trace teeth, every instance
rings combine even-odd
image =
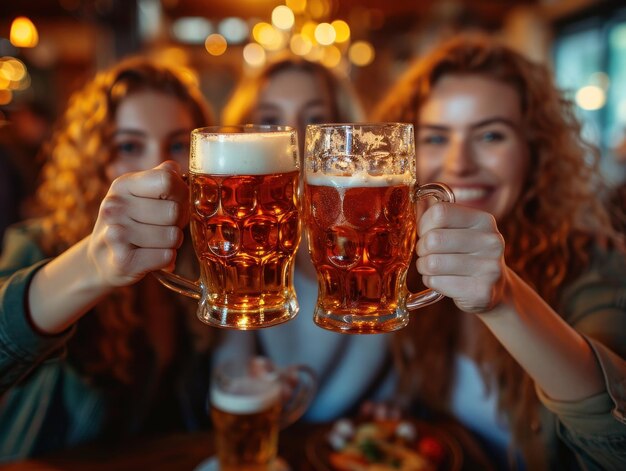
[[[484,198],[487,194],[487,190],[483,188],[453,188],[453,192],[457,201],[461,202],[466,201],[478,200]]]

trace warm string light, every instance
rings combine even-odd
[[[31,81],[30,76],[24,63],[18,59],[8,56],[0,58],[0,105],[4,105],[8,104],[12,101],[15,91],[21,91],[30,87]]]
[[[13,46],[20,48],[31,48],[37,46],[39,39],[38,32],[32,21],[26,17],[18,17],[13,20],[10,29],[10,41]]]
[[[331,0],[286,0],[284,5],[280,5],[274,8],[271,14],[271,23],[263,21],[257,23],[252,27],[251,41],[244,49],[244,60],[250,67],[261,67],[265,62],[268,55],[288,48],[296,55],[318,62],[330,68],[344,66],[349,62],[358,67],[364,67],[372,63],[375,57],[374,47],[368,41],[362,40],[351,43],[353,33],[348,23],[342,19],[332,19],[332,21],[324,21],[331,12]]]

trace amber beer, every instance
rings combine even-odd
[[[408,292],[405,281],[417,235],[416,200],[433,198],[439,201],[454,202],[454,196],[448,187],[439,183],[417,184],[413,124],[406,123],[309,124],[306,129],[304,165],[305,212],[304,219],[308,235],[309,251],[317,273],[319,291],[313,321],[321,327],[338,332],[370,334],[395,331],[406,326],[409,321],[409,311],[431,304],[443,297],[430,288],[417,293]]]
[[[269,471],[276,457],[281,409],[280,394],[280,383],[249,377],[242,377],[232,380],[227,391],[213,387],[211,394],[211,413],[215,429],[218,458],[221,471]]]
[[[293,283],[293,265],[300,238],[299,205],[298,195],[299,177],[295,131],[258,133],[206,134],[193,132],[192,137],[192,153],[190,161],[191,232],[195,250],[200,263],[201,281],[206,292],[206,299],[201,300],[205,310],[199,310],[199,315],[204,321],[217,326],[250,329],[278,324],[294,317],[298,309]]]
[[[410,175],[397,175],[388,177],[369,177],[356,179],[349,177],[329,177],[319,176],[308,178],[305,184],[305,223],[308,229],[310,254],[318,273],[319,285],[318,310],[332,313],[333,317],[317,317],[315,322],[328,329],[337,329],[333,319],[348,319],[357,317],[361,320],[353,330],[357,332],[375,332],[395,329],[396,312],[403,303],[407,295],[405,279],[416,237],[416,216],[414,210]],[[384,325],[387,317],[390,322],[389,329]]]

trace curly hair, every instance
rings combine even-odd
[[[596,149],[582,140],[579,123],[574,114],[572,103],[562,96],[555,85],[549,70],[544,66],[533,62],[491,37],[483,34],[463,34],[450,39],[413,64],[374,111],[375,118],[381,121],[401,121],[419,124],[420,110],[441,78],[450,75],[480,75],[512,86],[518,92],[523,118],[523,130],[531,158],[530,169],[521,195],[510,212],[498,224],[506,242],[505,257],[509,266],[531,286],[558,312],[561,290],[590,263],[589,254],[591,245],[620,244],[620,238],[610,223],[610,217],[598,193],[603,185],[597,168],[599,155]],[[451,302],[442,302],[425,309],[412,320],[411,327],[397,334],[395,348],[402,376],[401,393],[413,397],[419,391],[420,397],[443,410],[449,397],[452,375],[435,375],[419,382],[420,372],[435,371],[452,371],[452,363],[460,341],[457,337],[460,314]],[[499,411],[510,421],[514,435],[518,441],[537,417],[538,401],[532,381],[492,334],[485,328],[479,332],[477,360],[487,388],[497,386],[499,391]],[[434,330],[442,335],[433,336]]]
[[[203,98],[192,72],[144,58],[136,57],[124,60],[108,70],[99,73],[71,96],[66,110],[57,123],[51,138],[43,147],[43,156],[47,160],[42,170],[42,180],[37,192],[38,210],[41,215],[42,227],[40,244],[47,256],[56,256],[89,234],[94,226],[100,204],[107,192],[111,183],[105,174],[105,168],[114,156],[111,144],[116,110],[125,98],[139,91],[150,90],[174,96],[188,108],[196,127],[213,124],[213,115]],[[93,316],[86,316],[79,322],[77,335],[70,341],[69,350],[76,346],[82,354],[75,356],[84,372],[125,383],[131,382],[129,364],[133,356],[131,336],[140,322],[132,288],[118,290],[97,305]]]
[[[335,108],[333,112],[333,119],[337,122],[357,122],[362,120],[364,113],[357,95],[347,80],[343,77],[324,66],[318,63],[308,61],[300,57],[289,54],[276,56],[272,61],[255,74],[243,77],[236,87],[222,112],[222,124],[229,125],[242,124],[249,121],[251,113],[256,105],[262,88],[270,78],[285,70],[302,70],[320,78],[323,84],[327,87]]]

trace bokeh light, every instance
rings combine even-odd
[[[4,89],[0,89],[0,105],[6,105],[12,102],[13,94],[11,90]]]
[[[243,19],[236,17],[229,17],[221,21],[218,26],[218,31],[226,40],[229,44],[237,44],[243,42],[248,37],[249,31],[248,25]]]
[[[350,37],[350,30],[349,26],[345,21],[341,20],[334,20],[331,24],[336,34],[335,42],[342,43],[348,41]]]
[[[365,41],[358,41],[350,46],[349,51],[349,56],[350,60],[354,65],[362,67],[366,66],[372,63],[375,56],[375,52],[373,46],[369,42]]]
[[[214,56],[218,56],[223,55],[227,48],[227,42],[225,38],[221,35],[216,33],[217,34],[212,34],[207,37],[205,43],[205,47],[208,53]]]
[[[281,5],[274,8],[271,16],[272,20],[272,24],[278,28],[284,30],[288,30],[292,28],[294,24],[295,20],[294,13],[288,6]]]
[[[301,14],[305,12],[307,4],[307,0],[286,0],[286,6],[290,8],[295,14]]]
[[[320,62],[325,66],[329,68],[333,68],[339,65],[341,61],[342,56],[341,52],[338,47],[332,45],[324,48]]]
[[[576,102],[580,108],[587,110],[597,110],[603,107],[606,102],[606,95],[603,89],[594,85],[589,85],[579,89],[576,94]]]
[[[291,37],[290,42],[290,48],[293,53],[300,56],[304,56],[310,52],[313,45],[311,41],[307,38],[300,34],[296,34]]]
[[[259,44],[253,43],[249,43],[244,47],[243,51],[243,55],[245,62],[249,65],[253,67],[260,67],[264,65],[266,61],[266,54],[264,49]]]
[[[10,30],[10,41],[15,47],[28,48],[35,47],[38,43],[39,39],[36,27],[30,19],[26,17],[17,17],[12,22]]]
[[[315,38],[318,43],[322,45],[331,45],[335,41],[336,35],[335,29],[328,23],[320,23],[315,30]]]

